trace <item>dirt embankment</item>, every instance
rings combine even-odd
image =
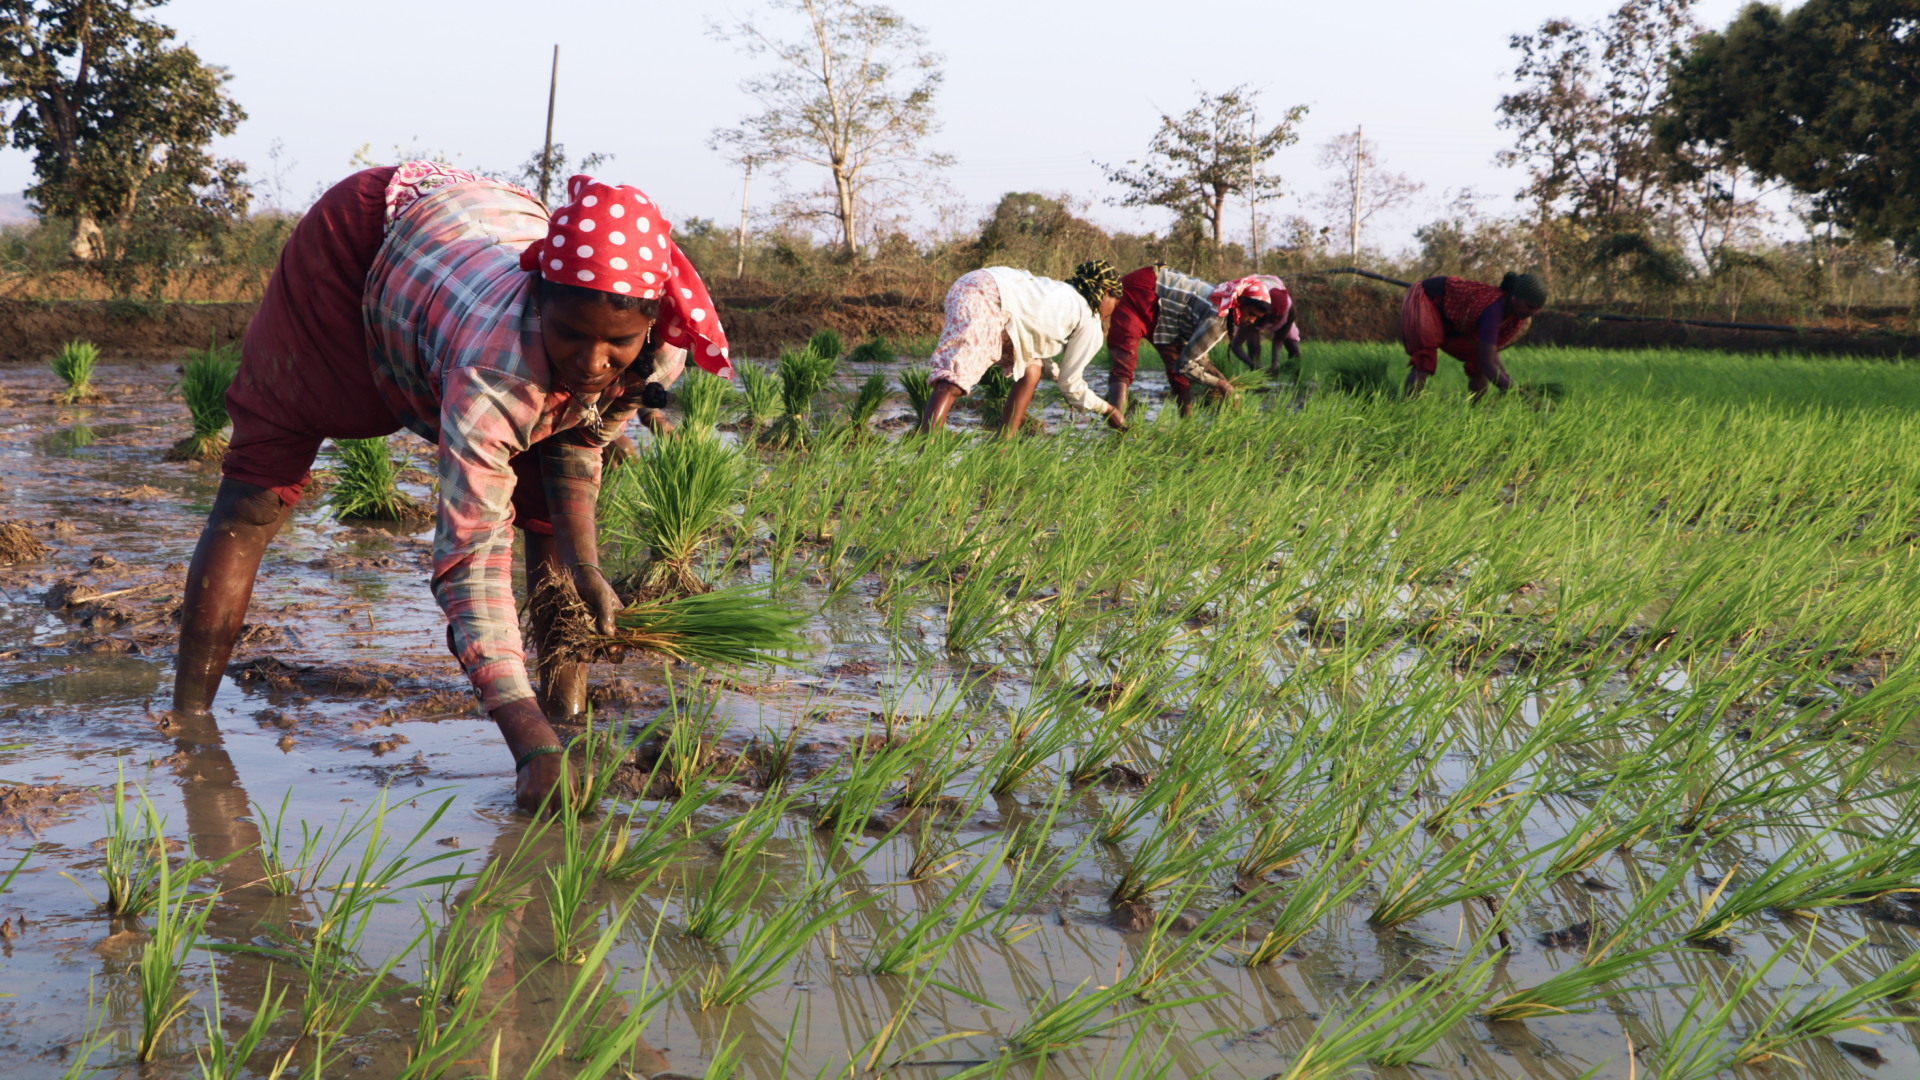
[[[126,301],[0,301],[0,362],[42,362],[70,339],[94,341],[107,359],[155,361],[177,360],[185,351],[240,340],[258,304],[251,302],[148,304]],[[895,342],[933,339],[940,333],[942,314],[939,302],[895,293],[831,297],[766,294],[715,297],[734,355],[765,358],[804,341],[822,326],[838,331],[850,345],[877,335]],[[1666,322],[1644,323],[1601,322],[1550,310],[1538,317],[1525,343],[1609,348],[1684,347],[1740,352],[1778,352],[1920,358],[1920,334],[1854,333],[1811,330],[1797,333],[1713,329]],[[1308,341],[1391,341],[1397,339],[1399,290],[1305,281],[1293,290]]]

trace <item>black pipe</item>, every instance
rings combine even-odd
[[[1787,325],[1764,324],[1608,314],[1578,313],[1568,312],[1571,317],[1608,321],[1631,322],[1665,322],[1706,328],[1794,333],[1809,332],[1837,332],[1823,327],[1803,327]],[[1411,288],[1413,284],[1356,268],[1347,267],[1305,273],[1299,276],[1311,276],[1333,274],[1351,274],[1406,288]]]

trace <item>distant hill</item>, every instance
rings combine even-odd
[[[0,194],[0,225],[32,223],[36,219],[23,193]]]

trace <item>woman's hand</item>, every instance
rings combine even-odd
[[[622,605],[618,597],[597,566],[577,565],[571,571],[576,592],[589,609],[597,632],[604,636],[612,636],[616,631],[614,617]]]

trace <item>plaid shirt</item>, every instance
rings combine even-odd
[[[519,267],[519,252],[547,235],[547,212],[534,201],[503,185],[482,181],[439,188],[404,210],[393,224],[368,277],[363,308],[376,383],[407,428],[438,445],[439,499],[431,589],[452,624],[455,650],[488,711],[532,695],[511,584],[513,455],[538,451],[552,513],[593,513],[600,475],[600,448],[613,440],[638,407],[637,393],[605,402],[582,399],[554,386],[532,301],[530,275]]]
[[[1160,266],[1156,271],[1156,294],[1159,310],[1152,341],[1164,357],[1167,351],[1160,346],[1177,346],[1181,350],[1172,372],[1189,376],[1209,385],[1220,383],[1209,367],[1197,364],[1226,333],[1228,324],[1217,315],[1211,299],[1215,284]]]

